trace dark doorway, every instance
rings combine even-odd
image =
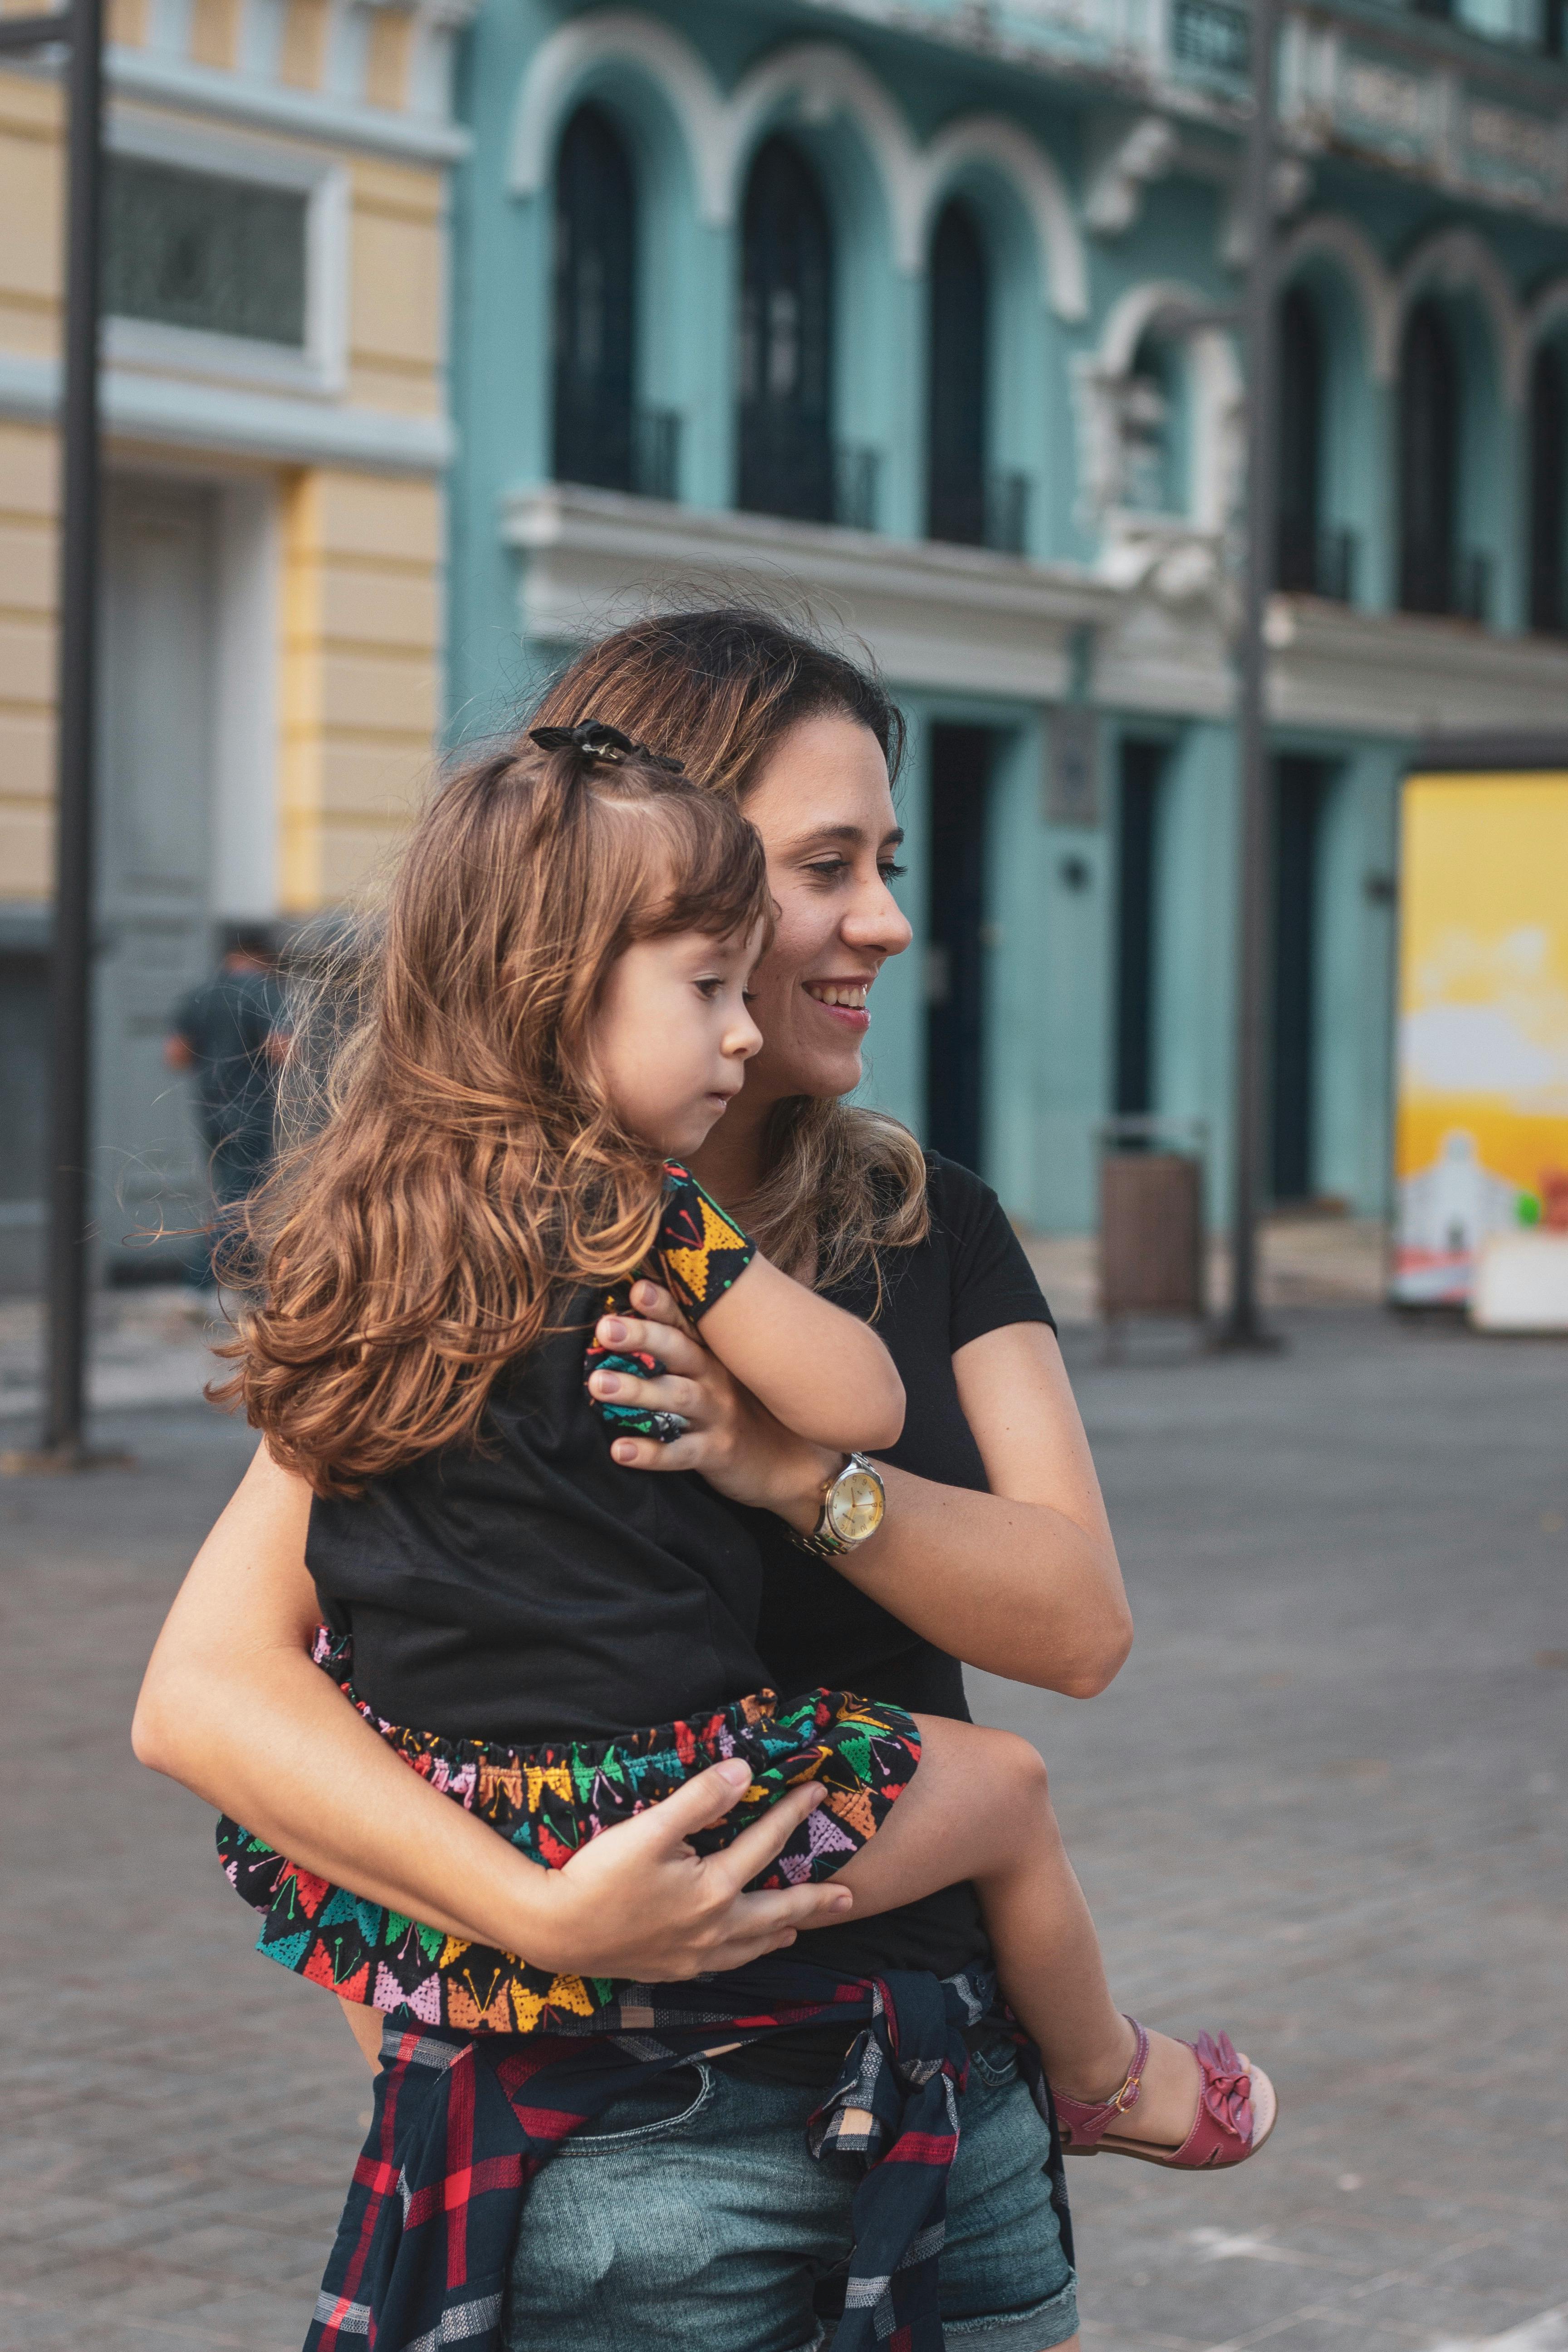
[[[1277,585],[1287,592],[1317,593],[1320,583],[1321,491],[1320,488],[1322,393],[1322,348],[1317,305],[1305,289],[1295,285],[1286,292],[1279,312],[1279,432]]]
[[[981,546],[985,541],[988,290],[985,254],[970,208],[955,198],[943,209],[932,241],[930,277],[930,340],[928,378],[928,536],[937,541]]]
[[[1399,386],[1400,606],[1410,613],[1446,614],[1455,610],[1457,474],[1458,457],[1458,373],[1449,329],[1436,303],[1426,300],[1415,307],[1405,337]]]
[[[1158,799],[1167,749],[1159,743],[1129,740],[1121,749],[1118,829],[1117,956],[1113,1108],[1119,1115],[1142,1115],[1154,1109],[1153,1044]]]
[[[927,982],[926,1132],[931,1147],[977,1171],[982,1154],[984,1045],[984,911],[988,808],[995,739],[992,730],[976,726],[938,725],[931,736],[929,928]]]
[[[1327,778],[1324,763],[1308,757],[1283,756],[1275,762],[1276,810],[1272,1088],[1270,1112],[1270,1190],[1276,1202],[1297,1202],[1311,1198],[1315,1190],[1314,1084],[1319,841]]]
[[[1562,352],[1549,345],[1537,353],[1531,372],[1530,404],[1530,551],[1529,606],[1530,626],[1536,631],[1561,633],[1565,625],[1564,563],[1568,509],[1565,505],[1565,467],[1568,464],[1568,383]]]
[[[572,118],[562,138],[555,183],[553,470],[555,479],[621,490],[633,488],[636,320],[636,236],[634,180],[626,147],[613,121],[599,108],[584,104]]]
[[[832,247],[827,212],[816,174],[799,149],[785,137],[774,136],[759,150],[748,183],[744,209],[740,373],[739,506],[745,510],[824,522],[834,519],[834,482],[832,428]]]

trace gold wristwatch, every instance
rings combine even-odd
[[[875,1465],[863,1454],[850,1453],[844,1468],[826,1484],[818,1523],[809,1535],[790,1529],[792,1540],[801,1548],[825,1559],[834,1559],[859,1546],[877,1531],[886,1513],[886,1493],[883,1479]]]

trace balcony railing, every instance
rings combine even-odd
[[[1356,534],[1345,528],[1306,531],[1286,520],[1280,527],[1276,584],[1284,593],[1303,593],[1348,604],[1354,600],[1358,543]]]
[[[1031,485],[1028,476],[1019,471],[1000,471],[955,480],[948,478],[932,485],[926,536],[939,543],[984,548],[1017,557],[1026,553]]]

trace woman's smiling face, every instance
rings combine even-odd
[[[752,1010],[765,1043],[746,1071],[745,1097],[749,1106],[800,1095],[835,1098],[854,1090],[862,1075],[862,1044],[870,1021],[867,996],[886,959],[908,947],[912,932],[889,887],[901,839],[881,747],[867,727],[837,712],[805,719],[786,736],[743,800],[744,813],[763,835],[778,919],[773,944],[752,979]]]

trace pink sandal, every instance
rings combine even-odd
[[[1064,2152],[1089,2155],[1110,2151],[1172,2168],[1225,2168],[1242,2163],[1260,2148],[1272,2132],[1278,2113],[1278,2100],[1270,2078],[1236,2051],[1227,2035],[1201,2033],[1189,2046],[1197,2057],[1202,2084],[1196,2118],[1184,2142],[1173,2148],[1131,2138],[1110,2128],[1120,2118],[1128,2116],[1138,2101],[1150,2045],[1148,2032],[1135,2020],[1129,2018],[1138,2040],[1133,2062],[1121,2086],[1109,2101],[1090,2104],[1053,2090]]]

